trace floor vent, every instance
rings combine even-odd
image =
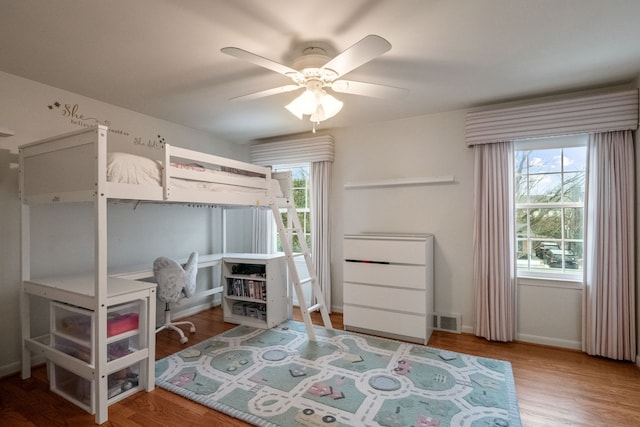
[[[434,329],[444,331],[457,333],[461,333],[462,322],[461,321],[461,314],[449,314],[435,313],[433,317],[433,321]]]

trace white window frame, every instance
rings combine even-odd
[[[276,165],[272,168],[274,172],[291,171],[292,169],[304,167],[307,169],[308,177],[307,182],[305,208],[300,208],[296,207],[296,212],[305,212],[310,218],[311,212],[311,169],[311,163],[307,162],[301,162],[303,163]],[[301,225],[305,236],[309,236],[308,246],[310,251],[312,250],[310,243],[312,236],[311,222],[309,217],[309,228],[307,231],[307,224],[305,221],[301,221]],[[276,229],[274,231],[275,235],[273,240],[276,247],[276,252],[278,249],[278,245],[279,237]],[[287,208],[280,208],[280,214],[287,213]]]
[[[514,146],[514,151],[553,149],[562,148],[569,148],[581,146],[585,146],[588,138],[587,134],[572,135],[559,137],[551,137],[516,140]],[[526,269],[518,268],[518,239],[516,235],[515,250],[517,277],[527,279],[538,279],[546,281],[551,280],[555,282],[566,282],[569,284],[582,284],[583,278],[583,269],[578,269],[575,273],[565,270],[560,272],[551,270],[547,271],[540,269],[530,269],[530,263]],[[560,208],[582,207],[584,215],[584,202],[576,202],[568,203],[564,202],[552,203],[519,203],[515,202],[513,222],[516,223],[516,219],[515,214],[519,208]],[[560,240],[564,246],[564,242],[582,242],[583,246],[585,238],[583,233],[582,239],[568,239],[563,236]],[[531,237],[529,234],[527,240],[531,241]],[[516,176],[515,172],[513,178],[515,183]]]

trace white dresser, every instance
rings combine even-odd
[[[345,235],[343,245],[344,262],[343,275],[343,310],[345,330],[369,333],[382,336],[427,344],[433,329],[433,235],[421,235],[358,234],[360,235]]]

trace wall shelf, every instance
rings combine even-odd
[[[16,133],[12,130],[2,126],[0,126],[0,137],[8,137],[16,135],[14,134]]]
[[[452,175],[447,175],[445,176],[437,176],[413,178],[403,178],[374,181],[370,181],[357,183],[346,183],[343,188],[347,189],[369,188],[384,187],[411,186],[447,183],[454,183],[456,178]]]

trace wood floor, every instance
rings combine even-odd
[[[471,335],[435,332],[430,341],[429,346],[480,356],[507,360],[512,363],[523,426],[532,427],[545,426],[640,426],[640,368],[634,364],[587,356],[583,353],[522,343],[491,343]],[[32,378],[22,381],[18,374],[0,380],[0,426],[94,426],[94,417],[49,391],[44,367],[34,368]],[[244,422],[231,418],[159,388],[150,393],[142,392],[109,407],[108,426],[247,426]],[[236,326],[223,322],[221,308],[215,308],[190,317],[198,331],[189,337],[188,346]],[[183,348],[174,332],[163,331],[157,335],[156,359],[162,358]],[[342,315],[332,314],[334,328],[342,329]],[[319,317],[314,317],[314,323],[322,324]]]

